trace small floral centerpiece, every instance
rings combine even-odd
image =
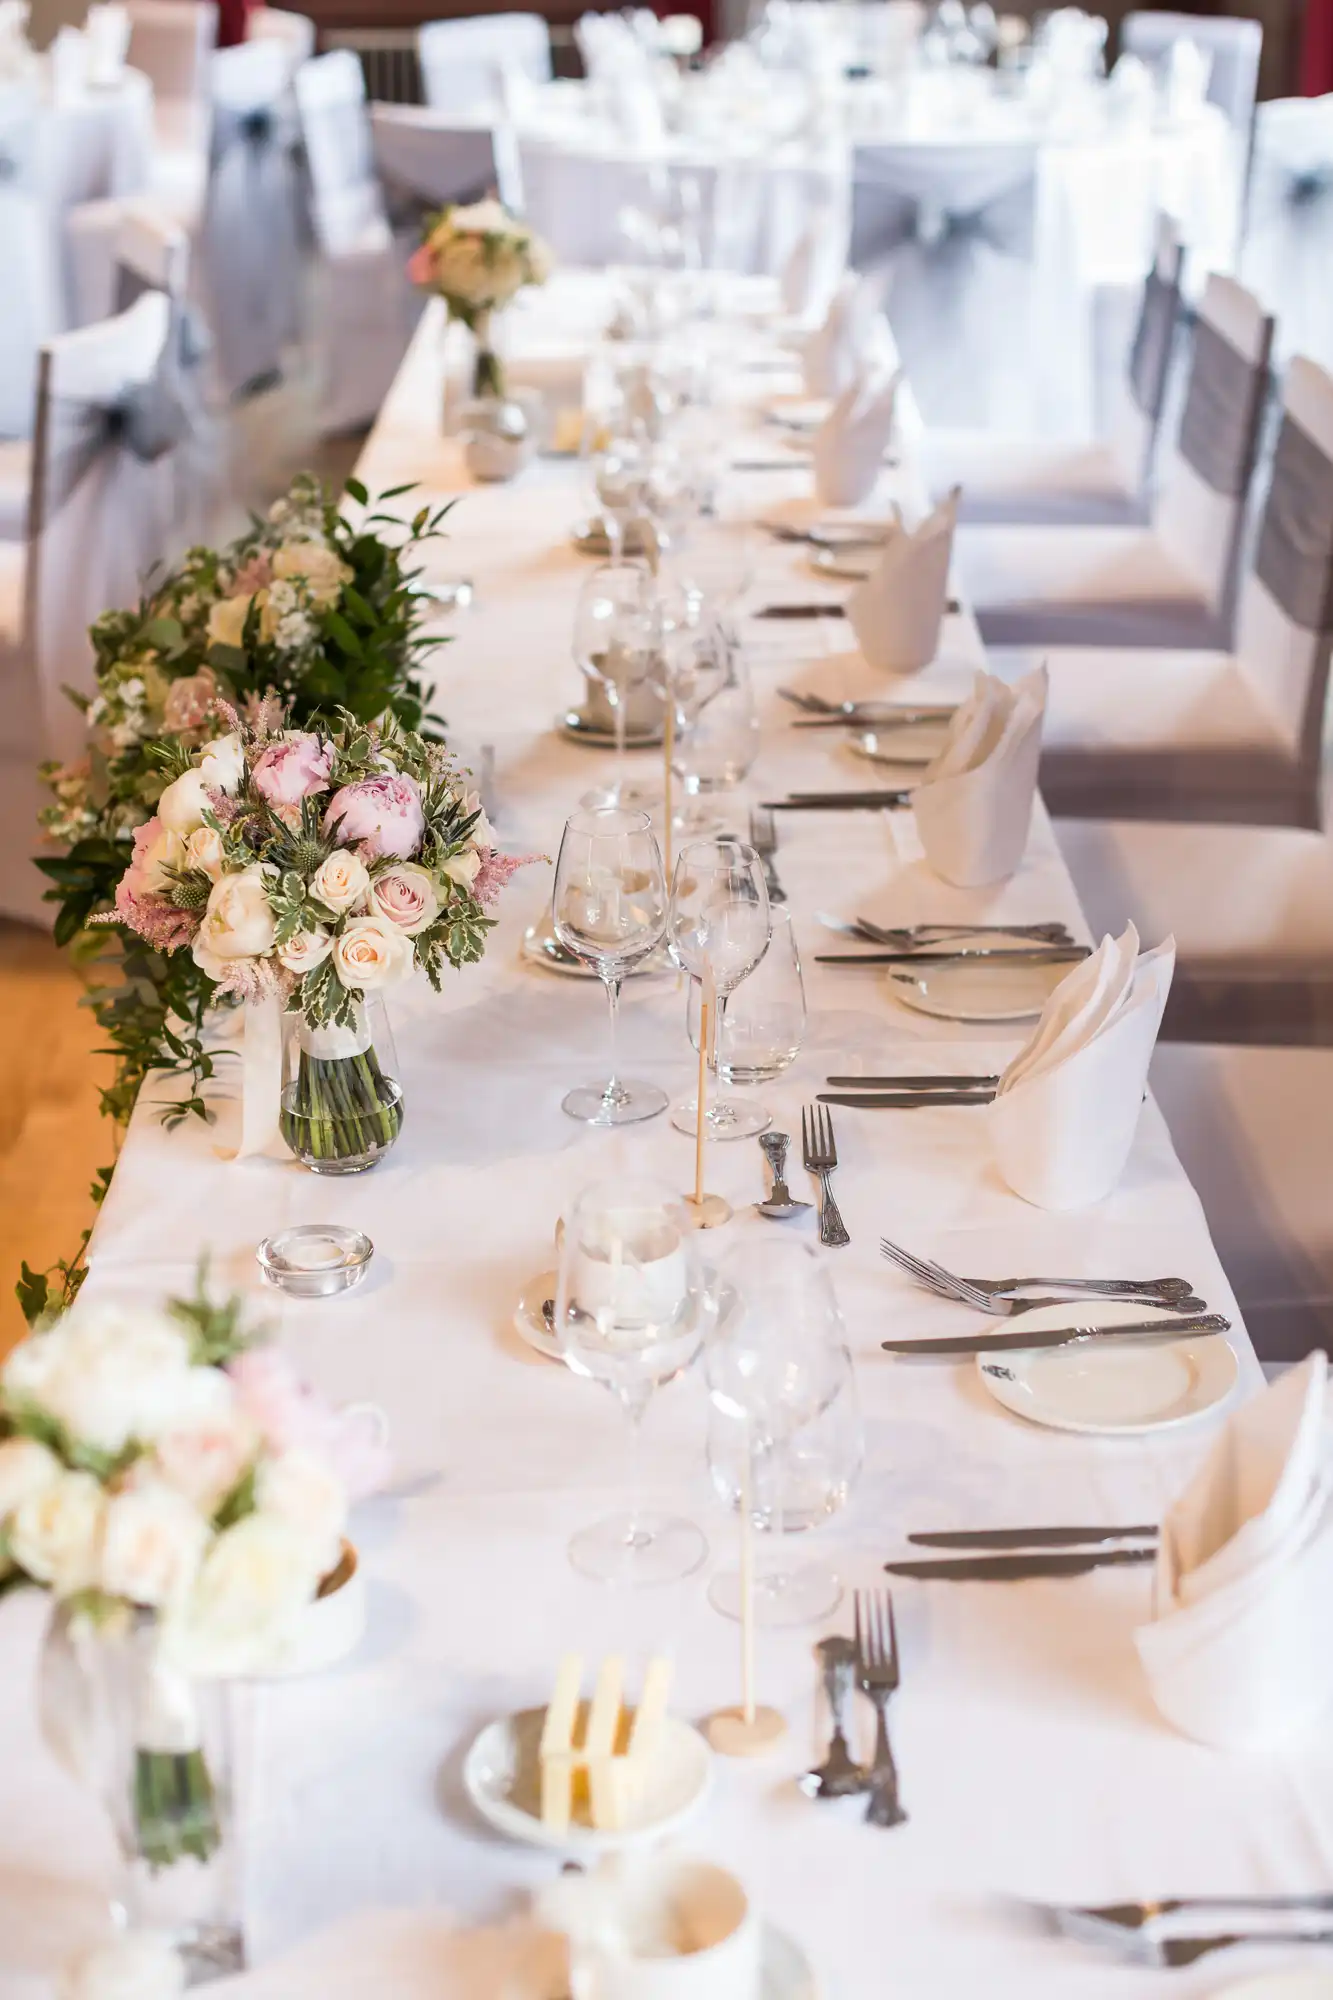
[[[277,998],[294,1019],[296,1059],[282,1092],[281,1131],[295,1155],[321,1172],[349,1172],[373,1165],[396,1139],[402,1123],[401,1090],[382,1065],[366,1003],[422,969],[438,991],[444,966],[478,961],[494,921],[487,910],[522,862],[498,853],[478,797],[466,789],[443,747],[395,724],[364,725],[348,714],[304,730],[287,728],[279,703],[266,702],[249,722],[219,704],[226,733],[195,750],[181,745],[159,752],[170,777],[153,817],[135,832],[134,857],[116,892],[116,918],[163,953],[187,950],[215,992],[254,1002]]]
[[[428,220],[423,242],[408,263],[411,281],[442,296],[450,316],[469,328],[478,344],[472,385],[475,396],[499,398],[504,395],[503,369],[492,347],[492,315],[508,306],[522,288],[546,283],[553,263],[547,245],[519,219],[510,214],[498,200],[488,199],[471,205],[449,205]]]
[[[150,1922],[154,1904],[189,1913],[192,1946],[220,1966],[241,1958],[234,1894],[226,1683],[270,1670],[341,1559],[350,1501],[382,1484],[387,1468],[381,1437],[367,1435],[360,1412],[335,1413],[303,1386],[283,1357],[243,1329],[239,1300],[215,1306],[201,1284],[195,1297],[157,1308],[85,1301],[17,1346],[0,1369],[0,1593],[29,1583],[49,1591],[55,1604],[38,1683],[44,1732],[61,1762],[100,1793],[113,1819],[126,1867],[122,1898],[133,1915]]]

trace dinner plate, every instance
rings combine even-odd
[[[1189,1335],[1162,1341],[1133,1336],[1114,1344],[1095,1339],[1066,1346],[977,1355],[978,1374],[989,1394],[1004,1407],[1034,1423],[1051,1428],[1088,1434],[1133,1435],[1182,1425],[1223,1404],[1235,1386],[1239,1371],[1235,1354],[1223,1336]],[[1105,1327],[1130,1321],[1160,1320],[1167,1324],[1180,1315],[1132,1301],[1085,1300],[1036,1309],[1023,1315],[1022,1326],[1037,1332],[1071,1325]]]
[[[559,717],[556,724],[557,732],[566,739],[599,749],[613,749],[617,748],[615,731],[588,721],[584,710],[572,707]],[[660,746],[663,740],[662,731],[626,730],[625,749],[640,749]]]
[[[712,1783],[712,1754],[701,1733],[676,1716],[667,1716],[662,1723],[660,1742],[622,1828],[610,1832],[575,1823],[562,1833],[546,1828],[540,1817],[539,1746],[546,1710],[537,1707],[498,1719],[484,1727],[469,1748],[463,1767],[463,1785],[475,1808],[494,1827],[511,1838],[576,1858],[591,1859],[615,1850],[657,1841],[682,1826],[700,1808]]]
[[[1055,986],[1069,973],[1075,961],[1016,964],[961,959],[914,972],[905,967],[892,969],[888,975],[894,995],[911,1009],[943,1020],[996,1023],[1027,1020],[1038,1016]],[[994,935],[984,939],[986,949],[1032,949],[1032,939]]]
[[[948,732],[948,724],[940,723],[861,730],[845,739],[846,750],[857,759],[879,765],[923,767],[933,761],[943,746]]]

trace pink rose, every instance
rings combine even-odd
[[[302,799],[327,789],[332,766],[333,746],[313,733],[296,732],[271,744],[260,753],[252,768],[252,783],[260,795],[276,808],[298,804]]]
[[[227,1365],[241,1414],[257,1429],[269,1450],[277,1455],[300,1449],[322,1459],[339,1476],[351,1500],[357,1500],[384,1485],[391,1469],[382,1416],[369,1405],[333,1410],[298,1375],[286,1357],[275,1348],[249,1349]]]
[[[429,246],[423,244],[413,254],[408,263],[407,272],[410,281],[415,285],[429,287],[435,282],[435,257]]]
[[[210,668],[205,667],[197,673],[174,681],[167,694],[164,707],[163,726],[168,733],[182,733],[202,727],[208,716],[217,692],[216,678]]]
[[[267,588],[272,580],[272,570],[271,559],[266,552],[255,553],[235,574],[229,596],[236,597],[250,597]]]
[[[361,842],[363,859],[390,857],[408,859],[418,851],[424,832],[425,822],[419,786],[409,775],[386,773],[344,787],[336,793],[327,810],[323,827],[327,834],[336,827],[342,842]]]

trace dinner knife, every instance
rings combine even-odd
[[[881,1341],[883,1351],[900,1356],[955,1357],[1005,1351],[1019,1351],[1063,1346],[1072,1342],[1141,1337],[1171,1338],[1188,1333],[1226,1333],[1232,1324],[1224,1315],[1214,1313],[1164,1320],[1148,1320],[1105,1326],[1070,1326],[1062,1328],[899,1341]]]
[[[809,716],[794,719],[789,726],[797,730],[838,728],[851,729],[870,729],[881,731],[947,723],[952,718],[953,710],[909,710],[900,715],[868,714],[821,716]]]
[[[842,602],[828,603],[780,604],[761,607],[747,615],[759,619],[809,619],[826,616],[843,617],[847,615],[847,605]],[[944,608],[946,615],[958,615],[963,607],[959,600],[951,598],[946,601]]]
[[[941,950],[916,949],[897,952],[870,951],[857,953],[816,954],[816,964],[878,966],[922,964],[934,965],[964,961],[971,963],[1054,964],[1079,962],[1090,956],[1090,946],[1064,946],[998,947],[991,946],[963,947]]]
[[[829,1076],[825,1081],[830,1088],[865,1092],[880,1089],[893,1091],[994,1089],[999,1083],[999,1075],[947,1075],[929,1076],[913,1075],[889,1077],[872,1076]]]
[[[1071,1552],[1043,1552],[887,1562],[884,1567],[888,1574],[925,1580],[982,1581],[1011,1581],[1044,1578],[1072,1578],[1102,1567],[1145,1565],[1156,1561],[1156,1547],[1133,1547]]]
[[[900,1109],[985,1106],[994,1100],[996,1093],[993,1089],[984,1091],[910,1092],[903,1094],[857,1094],[830,1092],[818,1094],[816,1102],[822,1104],[861,1109]]]
[[[763,802],[765,809],[786,811],[865,810],[879,810],[904,807],[910,803],[912,795],[910,789],[864,792],[849,792],[826,794],[795,794],[785,799]]]
[[[1155,1524],[1139,1524],[1122,1527],[1043,1526],[1030,1528],[1001,1528],[915,1532],[907,1534],[908,1542],[922,1547],[964,1550],[1062,1549],[1127,1540],[1156,1539],[1159,1530]]]

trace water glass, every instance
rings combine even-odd
[[[760,1458],[752,1504],[755,1526],[762,1532],[801,1533],[819,1526],[845,1507],[863,1467],[864,1439],[854,1368],[849,1351],[843,1346],[831,1361],[826,1402]],[[734,1510],[741,1504],[747,1443],[745,1422],[725,1412],[710,1398],[706,1456],[713,1487],[724,1505]]]
[[[586,806],[617,805],[636,810],[653,803],[656,796],[630,784],[623,769],[630,725],[642,730],[661,718],[661,698],[653,683],[661,678],[657,660],[659,643],[655,580],[647,564],[635,560],[600,563],[584,582],[576,609],[572,651],[588,684],[590,717],[597,722],[601,703],[608,709],[615,735],[617,767],[614,782],[583,800]]]

